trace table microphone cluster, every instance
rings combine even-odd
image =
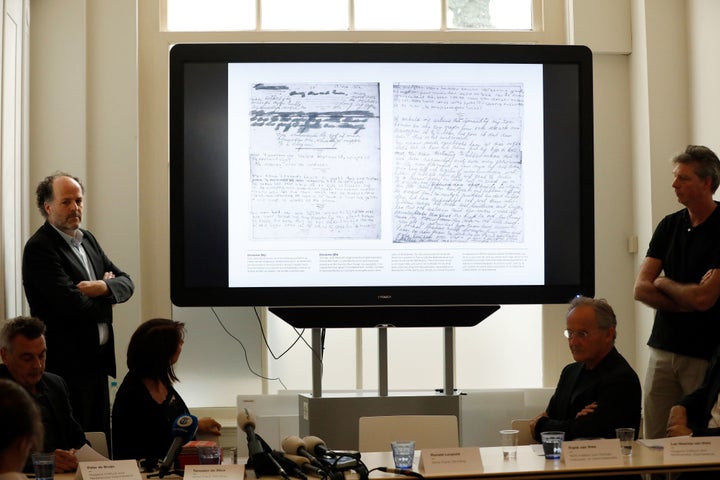
[[[354,470],[359,474],[361,479],[365,480],[368,474],[367,469],[361,460],[361,455],[359,451],[347,450],[330,450],[321,438],[313,436],[307,436],[302,439],[296,436],[289,436],[282,440],[282,447],[286,455],[299,456],[306,459],[303,465],[308,464],[323,473],[312,473],[316,476],[321,476],[330,480],[343,480],[345,471]]]
[[[239,413],[237,419],[239,428],[245,432],[247,437],[249,458],[247,466],[255,471],[256,476],[279,476],[288,480],[292,477],[302,480],[307,480],[309,476],[320,478],[324,480],[343,480],[345,471],[355,470],[360,476],[360,480],[367,480],[369,472],[361,460],[360,452],[348,450],[330,450],[320,438],[312,436],[301,438],[297,436],[288,436],[282,440],[282,452],[273,450],[255,431],[256,425],[254,416],[246,409],[242,409]]]

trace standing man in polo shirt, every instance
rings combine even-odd
[[[656,228],[634,286],[634,298],[656,310],[651,334],[647,344],[651,349],[645,381],[643,418],[646,438],[664,438],[670,408],[685,395],[690,394],[701,384],[710,358],[720,342],[720,223],[720,210],[713,196],[720,184],[720,162],[716,154],[706,146],[690,145],[673,159],[673,186],[678,202],[686,207],[663,218]]]
[[[110,261],[91,232],[81,228],[84,188],[79,179],[66,173],[59,172],[45,178],[38,186],[36,192],[37,206],[46,221],[27,242],[24,249],[22,271],[24,288],[32,315],[41,319],[47,326],[46,337],[48,348],[53,354],[47,364],[47,370],[62,376],[68,384],[73,413],[85,431],[104,431],[110,439],[110,422],[108,376],[116,376],[114,341],[112,325],[114,304],[127,301],[133,294],[134,286],[130,277]]]

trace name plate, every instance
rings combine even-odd
[[[562,457],[567,467],[576,467],[615,466],[619,464],[623,464],[620,448],[620,443],[618,439],[598,439],[594,440],[581,440],[562,442]]]
[[[75,480],[142,480],[142,478],[136,460],[131,460],[103,461],[98,461],[80,462],[75,476]]]
[[[186,465],[184,472],[184,479],[189,480],[243,480],[245,475],[245,467],[241,464],[229,464],[227,465]]]
[[[720,463],[720,437],[679,437],[665,439],[663,453],[663,459],[664,463]]]
[[[425,475],[444,475],[467,474],[478,474],[483,472],[483,467],[479,448],[475,447],[468,447],[464,448],[422,449],[421,452],[419,468]]]

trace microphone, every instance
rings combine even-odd
[[[242,408],[238,414],[237,419],[238,427],[246,433],[248,445],[248,452],[253,464],[253,468],[258,476],[265,474],[275,474],[279,475],[285,479],[289,479],[287,472],[270,453],[265,451],[261,442],[255,432],[255,417],[249,412],[247,408]],[[271,465],[275,471],[268,470]]]
[[[237,419],[238,427],[246,433],[248,445],[248,452],[250,457],[256,456],[264,451],[262,446],[255,434],[255,417],[249,412],[247,408],[242,408],[238,414]]]
[[[282,441],[282,449],[287,453],[304,457],[313,465],[324,470],[324,466],[312,453],[307,450],[307,446],[301,438],[297,436],[287,436]]]
[[[307,480],[307,477],[298,464],[297,464],[290,459],[282,452],[276,451],[274,450],[269,453],[284,469],[290,476],[298,478],[301,480]],[[303,456],[298,458],[302,458],[307,461]]]
[[[402,475],[408,476],[412,476],[418,478],[425,478],[419,473],[415,472],[410,469],[401,469],[385,467],[377,467],[376,470],[384,472]]]
[[[179,453],[182,446],[194,437],[198,427],[198,418],[189,414],[184,414],[177,417],[174,421],[172,425],[171,431],[173,439],[166,455],[159,467],[159,477],[161,478],[169,472]]]
[[[343,473],[335,469],[331,466],[318,460],[312,453],[307,450],[307,446],[303,440],[297,436],[288,436],[283,439],[282,443],[282,447],[285,452],[295,455],[298,455],[307,459],[311,465],[318,468],[323,472],[323,476],[335,480],[342,480],[344,477]]]
[[[305,436],[303,439],[308,449],[318,456],[339,457],[350,457],[358,460],[361,456],[360,451],[344,450],[329,450],[323,440],[315,436]]]
[[[311,464],[308,458],[292,454],[286,453],[284,457],[293,462],[302,472],[322,478],[325,478],[327,475],[325,471],[321,468]]]

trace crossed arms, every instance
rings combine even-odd
[[[642,265],[634,286],[634,298],[653,308],[660,310],[676,312],[705,311],[711,308],[720,297],[720,269],[711,269],[707,271],[699,283],[681,283],[661,275],[663,269],[661,260],[653,257],[646,257]]]

